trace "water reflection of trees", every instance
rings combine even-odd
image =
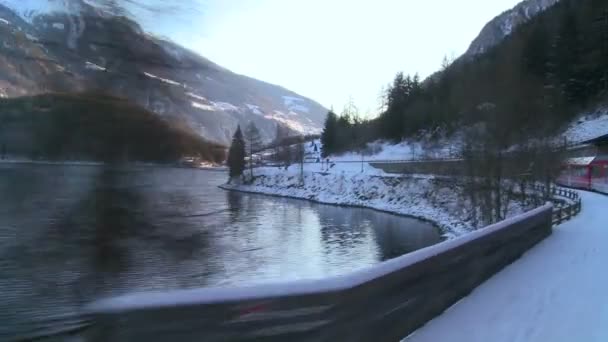
[[[19,306],[23,310],[69,310],[98,297],[133,291],[201,286],[282,278],[317,277],[332,273],[344,273],[344,267],[354,267],[405,253],[427,240],[428,229],[414,229],[402,218],[372,211],[312,204],[308,202],[229,192],[210,193],[204,186],[208,181],[203,173],[200,178],[186,171],[167,169],[162,170],[115,167],[79,167],[37,166],[31,169],[19,168],[0,180],[0,220],[0,248],[0,284],[5,292],[18,292],[24,299],[6,300],[1,308],[8,312]],[[176,181],[180,177],[191,177],[186,181]]]
[[[96,189],[95,200],[95,239],[93,245],[97,251],[93,266],[97,271],[98,278],[104,276],[103,271],[109,271],[110,283],[132,283],[135,277],[142,277],[134,281],[145,287],[180,287],[205,286],[204,278],[193,278],[191,274],[200,274],[200,267],[212,267],[205,263],[208,241],[208,233],[200,222],[204,218],[191,215],[194,195],[189,188],[165,187],[161,191],[158,187],[170,181],[171,169],[164,172],[166,179],[159,178],[155,174],[152,180],[146,179],[145,170],[127,173],[121,170],[109,170],[104,172],[100,178],[100,186]],[[149,274],[145,274],[146,270],[156,271],[156,278]],[[127,272],[128,263],[133,264],[134,271]],[[169,284],[154,284],[155,281],[169,281]],[[98,279],[102,284],[105,279]],[[212,272],[208,269],[202,273]]]
[[[242,194],[231,191],[226,191],[226,197],[228,205],[230,223],[234,224],[234,223],[238,222],[240,217],[243,210],[242,204],[243,198]]]
[[[27,296],[49,303],[55,303],[56,310],[67,310],[76,303],[85,303],[99,296],[149,288],[184,287],[205,286],[205,274],[213,271],[207,263],[208,236],[199,219],[185,217],[181,208],[191,195],[186,191],[156,192],[157,180],[145,184],[145,172],[132,173],[116,167],[95,168],[44,166],[38,166],[32,172],[17,168],[23,175],[13,175],[10,182],[0,182],[2,203],[11,203],[0,208],[0,219],[4,210],[14,226],[1,226],[0,235],[16,234],[7,240],[15,246],[0,248],[0,258],[11,261],[14,267],[0,266],[0,272],[6,280],[19,283],[21,288],[27,288]],[[152,269],[157,277],[145,273]],[[23,201],[22,205],[16,204],[12,199]],[[171,172],[167,170],[167,179],[171,178]],[[34,209],[32,202],[40,207]]]
[[[363,243],[368,243],[370,238],[374,239],[379,249],[379,259],[384,260],[396,257],[433,244],[439,241],[438,231],[430,224],[417,220],[367,209],[353,208],[343,208],[328,206],[319,206],[318,211],[322,229],[322,238],[328,252],[336,248],[354,248]]]

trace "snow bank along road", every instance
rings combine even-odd
[[[408,342],[468,342],[565,341],[608,342],[608,196],[593,193],[581,192],[583,203],[582,212],[572,220],[554,229],[554,233],[512,264],[481,285],[468,296],[404,340]]]

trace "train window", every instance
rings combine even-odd
[[[572,169],[571,175],[574,176],[580,177],[584,177],[588,176],[588,171],[586,167],[579,167]]]
[[[594,178],[601,178],[603,173],[602,166],[600,165],[593,165],[591,169],[591,177]]]

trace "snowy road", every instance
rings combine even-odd
[[[520,259],[484,283],[468,296],[404,340],[408,342],[488,342],[569,341],[603,342],[608,341],[608,196],[581,192],[583,209],[578,217],[554,229],[554,234],[528,252]]]

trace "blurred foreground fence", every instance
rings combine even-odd
[[[239,288],[208,288],[160,293],[133,294],[99,301],[91,305],[89,310],[93,323],[84,338],[94,341],[287,341],[398,341],[444,311],[487,279],[515,260],[536,244],[551,234],[553,207],[549,204],[525,214],[471,233],[465,236],[438,244],[345,276],[313,280]]]
[[[579,214],[582,208],[582,202],[580,196],[577,191],[553,186],[549,190],[549,194],[556,203],[553,212],[553,216],[552,220],[554,225],[558,225],[573,218],[575,216]],[[534,189],[540,192],[546,191],[544,186],[539,186]],[[567,199],[560,201],[559,197]]]

